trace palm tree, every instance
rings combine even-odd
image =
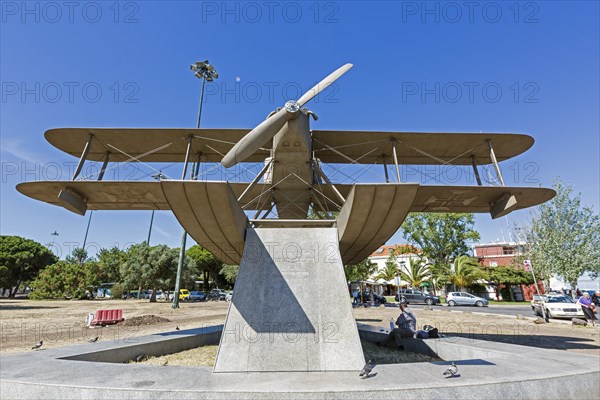
[[[459,287],[462,292],[466,287],[470,286],[478,280],[485,278],[486,274],[482,269],[477,259],[464,255],[456,258],[454,262],[454,267],[449,276],[450,282],[454,285]]]
[[[428,265],[422,262],[422,260],[417,260],[410,258],[407,266],[405,266],[403,270],[400,271],[402,279],[408,282],[412,287],[419,288],[423,282],[431,279],[431,272]]]
[[[386,262],[385,267],[377,276],[376,279],[382,279],[386,281],[391,281],[395,279],[398,275],[398,268],[396,264],[391,262]]]

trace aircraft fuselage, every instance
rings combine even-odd
[[[288,121],[274,137],[272,154],[273,160],[272,173],[273,195],[277,210],[278,218],[283,219],[303,219],[307,217],[311,195],[311,186],[313,182],[313,170],[311,161],[312,145],[309,120],[310,114],[305,108],[298,112],[298,117]]]

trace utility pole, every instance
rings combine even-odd
[[[204,90],[206,81],[210,82],[219,77],[214,67],[207,60],[190,65],[190,69],[196,73],[193,75],[202,80],[200,99],[196,128],[199,129],[200,125],[203,102]],[[187,232],[183,228],[179,259],[176,278],[174,298],[173,299],[172,308],[179,308],[179,296],[182,272],[185,259],[185,250],[187,238]],[[189,160],[189,156],[191,148],[192,137],[189,137],[188,147],[184,164],[182,179],[185,179]],[[200,160],[198,159],[197,163],[192,172],[192,178],[196,178]]]

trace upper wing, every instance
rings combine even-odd
[[[94,136],[87,156],[88,160],[100,161],[104,159],[106,152],[110,152],[110,161],[116,162],[141,160],[145,162],[184,162],[189,136],[193,137],[191,153],[193,157],[201,153],[202,161],[220,162],[223,156],[245,135],[251,130],[247,129],[220,129],[154,128],[60,128],[46,131],[45,136],[50,143],[59,149],[76,157],[80,157],[90,134]],[[269,155],[269,151],[260,149],[247,159],[248,162],[263,162]],[[271,141],[264,146],[271,147]]]
[[[533,145],[534,140],[531,136],[520,134],[477,133],[439,133],[393,132],[344,131],[320,131],[314,130],[312,134],[315,157],[326,163],[357,163],[366,164],[393,163],[393,143],[395,143],[399,164],[439,164],[468,165],[472,163],[472,156],[475,156],[477,162],[483,164],[491,164],[490,153],[487,140],[491,140],[497,160],[502,161],[523,153]]]

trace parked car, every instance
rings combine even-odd
[[[225,298],[225,300],[229,302],[232,301],[233,291],[232,291],[228,293],[227,294]]]
[[[560,295],[547,295],[542,302],[537,303],[534,308],[534,314],[542,317],[542,305],[543,307],[547,318],[571,318],[576,317],[584,319],[585,316],[581,307],[577,302],[568,296]]]
[[[130,299],[138,299],[138,292],[137,290],[135,291],[130,291],[126,293],[124,293],[123,298]],[[147,290],[142,290],[139,294],[139,298],[142,299],[149,299],[150,295],[150,294]]]
[[[447,294],[446,301],[448,306],[463,305],[476,306],[481,307],[490,305],[487,299],[480,297],[464,292],[451,292]]]
[[[404,303],[424,303],[430,305],[440,304],[440,299],[438,296],[434,296],[426,292],[414,289],[402,289],[395,295],[395,300]]]
[[[535,314],[535,308],[538,304],[547,299],[547,295],[542,295],[534,294],[530,303],[531,305],[532,310]]]
[[[179,300],[182,301],[187,301],[187,299],[190,293],[189,290],[185,289],[180,289],[179,294]],[[169,291],[168,294],[169,301],[173,302],[175,293],[174,291]]]
[[[373,296],[373,302],[376,304],[385,304],[387,301],[385,297],[378,294],[374,292],[372,292]],[[362,302],[365,303],[370,301],[370,297],[371,291],[362,291]]]
[[[187,299],[187,301],[205,301],[207,300],[207,296],[204,292],[198,291],[191,291]]]
[[[211,300],[215,301],[226,300],[227,292],[221,289],[215,288],[217,289],[213,289],[208,293],[207,298],[207,300]]]
[[[190,295],[190,291],[187,289],[180,289],[179,292],[179,300],[182,301],[187,301]]]
[[[156,299],[159,300],[167,300],[168,298],[168,293],[164,292],[160,290],[158,292],[157,290]]]

